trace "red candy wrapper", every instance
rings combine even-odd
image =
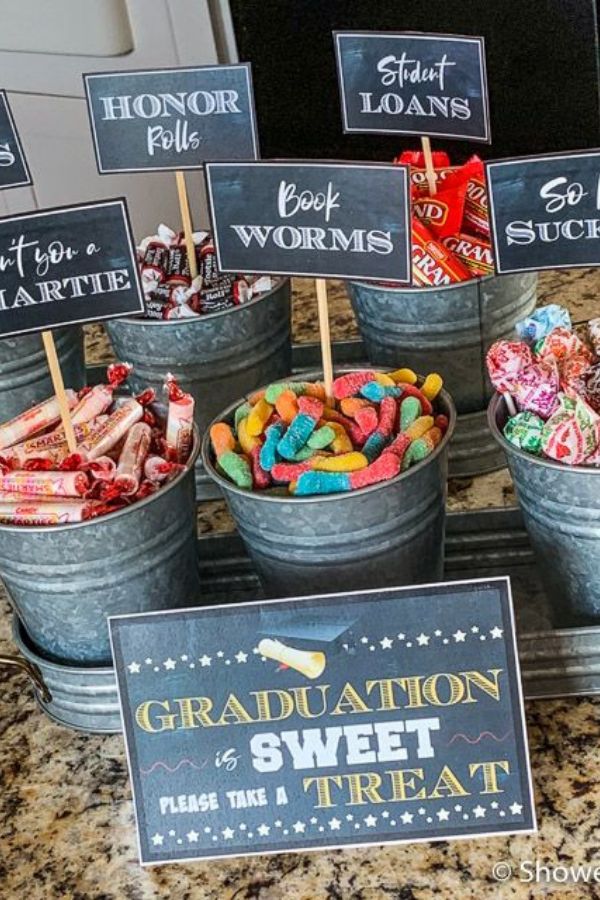
[[[487,190],[484,177],[481,175],[472,178],[467,185],[463,223],[463,229],[470,232],[474,231],[489,239],[490,235]]]
[[[470,278],[469,272],[449,250],[433,238],[432,233],[414,216],[412,222],[412,262],[413,284],[420,286],[432,286],[439,287],[462,282]]]
[[[461,229],[463,218],[467,188],[470,178],[482,171],[481,161],[477,157],[473,157],[470,161],[450,172],[437,189],[435,196],[418,196],[413,203],[413,209],[418,218],[426,225],[435,238],[441,239],[450,235],[457,234]]]
[[[144,463],[150,446],[151,436],[151,427],[143,422],[137,422],[129,431],[120,455],[114,479],[114,484],[124,496],[135,494],[139,489]]]
[[[466,184],[455,186],[448,186],[444,183],[434,197],[425,195],[413,201],[413,209],[420,222],[427,226],[433,236],[440,239],[457,233],[462,223]]]
[[[169,400],[166,433],[166,443],[170,454],[177,463],[185,463],[189,456],[193,440],[194,400],[192,396],[181,389],[172,375],[167,375],[165,385]]]
[[[491,243],[483,238],[465,234],[447,236],[442,242],[446,248],[450,250],[471,273],[476,276],[485,276],[494,273],[494,267]]]
[[[149,482],[156,484],[169,480],[183,470],[184,466],[178,463],[168,461],[161,457],[156,455],[149,455],[144,464],[144,478]]]

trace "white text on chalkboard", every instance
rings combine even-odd
[[[270,242],[280,249],[294,251],[298,250],[390,254],[394,249],[391,232],[378,229],[355,228],[350,231],[331,226],[325,227],[298,224],[230,224],[231,228],[247,249],[254,243],[263,249]],[[299,215],[303,212],[322,212],[325,224],[330,222],[332,211],[341,207],[340,193],[329,180],[324,190],[316,192],[301,189],[295,184],[282,180],[279,185],[277,200],[277,208],[280,219],[285,219]]]
[[[360,92],[361,104],[360,112],[368,114],[413,115],[468,120],[471,116],[469,98],[445,95],[447,70],[457,63],[449,61],[448,56],[445,52],[439,61],[429,66],[423,65],[420,59],[411,58],[404,52],[398,57],[388,54],[377,62],[377,70],[381,75],[381,82],[384,87],[396,86],[401,90],[414,84],[432,84],[440,91],[441,95],[402,96],[393,92],[387,92],[375,97],[372,91]]]
[[[510,221],[505,227],[505,234],[508,245],[528,245],[537,241],[552,243],[563,238],[570,241],[587,240],[596,240],[600,238],[600,217],[586,218],[581,217],[546,221],[535,221],[531,219]],[[571,182],[563,175],[544,182],[538,194],[545,201],[545,210],[550,215],[561,212],[566,208],[576,207],[590,193],[584,190],[582,182]],[[595,192],[596,209],[600,210],[600,175],[597,181]]]

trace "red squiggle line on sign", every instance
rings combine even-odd
[[[511,733],[510,729],[506,734],[501,737],[497,736],[491,732],[487,731],[482,732],[476,739],[470,739],[467,735],[460,733],[455,734],[447,744],[449,747],[456,739],[461,738],[471,745],[479,743],[484,737],[489,737],[498,742],[504,742]]]
[[[197,765],[192,761],[186,758],[180,761],[174,768],[170,767],[167,763],[160,761],[155,762],[149,769],[140,769],[141,773],[145,775],[149,775],[157,768],[161,767],[170,773],[174,773],[175,772],[184,765],[188,765],[197,770],[202,770],[207,764],[207,760],[203,761],[202,765]]]

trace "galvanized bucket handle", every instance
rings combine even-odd
[[[33,683],[35,688],[40,694],[44,702],[48,703],[52,701],[52,696],[48,688],[38,667],[24,658],[19,656],[9,656],[0,654],[0,666],[4,665],[16,667],[24,672]]]

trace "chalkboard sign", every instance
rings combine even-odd
[[[0,338],[62,326],[143,313],[144,305],[136,258],[136,254],[125,199],[115,199],[0,218]]]
[[[83,76],[99,174],[200,168],[207,159],[257,159],[259,153],[250,64],[87,74]]]
[[[408,172],[406,167],[381,164],[315,163],[303,162],[209,163],[205,169],[218,265],[221,271],[385,280],[410,283],[411,274]]]
[[[594,266],[600,265],[600,152],[593,151],[509,159],[486,164],[490,212],[496,270],[500,273]]]
[[[13,188],[31,185],[32,181],[13,117],[10,108],[5,90],[0,90],[0,189]]]
[[[482,37],[431,34],[376,32],[334,32],[344,133],[360,132],[428,135],[487,142],[491,141],[484,41]]]
[[[245,603],[109,618],[136,815],[142,865],[194,859],[526,832],[536,830],[509,580],[496,579],[273,601]]]

